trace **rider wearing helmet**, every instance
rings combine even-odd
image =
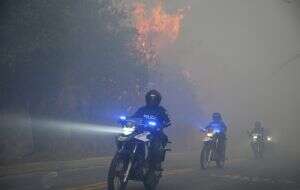
[[[261,150],[264,151],[265,145],[265,132],[260,121],[256,121],[254,124],[254,128],[250,131],[248,131],[249,137],[251,138],[254,134],[259,135],[259,141],[261,144]],[[251,144],[253,150],[255,148],[254,144]]]
[[[264,139],[264,127],[263,129],[262,125],[260,121],[256,121],[254,125],[254,127],[250,133],[250,135],[255,134],[253,133],[260,134],[261,134],[263,141]]]
[[[220,131],[218,135],[219,141],[219,151],[223,159],[225,159],[225,154],[226,142],[225,144],[226,136],[227,127],[226,125],[223,121],[222,117],[220,113],[217,112],[212,114],[212,120],[209,124],[205,129],[216,129]]]
[[[160,93],[156,90],[150,90],[150,91],[146,93],[145,99],[146,105],[138,109],[134,115],[132,117],[138,118],[153,119],[157,120],[161,125],[159,130],[154,134],[153,133],[154,136],[152,140],[150,151],[150,158],[153,162],[155,168],[159,170],[161,170],[161,162],[164,161],[164,153],[165,153],[162,147],[165,147],[168,141],[168,137],[163,133],[163,128],[170,126],[170,120],[167,113],[165,108],[163,108],[160,104],[162,98]]]
[[[221,131],[219,132],[226,134],[227,128],[227,127],[223,121],[222,117],[220,113],[216,112],[217,113],[213,113],[212,116],[212,120],[206,128],[206,129],[210,128],[214,128],[213,129],[217,128]]]

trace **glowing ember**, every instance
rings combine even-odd
[[[135,47],[139,54],[144,59],[146,63],[158,64],[158,51],[162,48],[175,41],[178,37],[183,16],[183,10],[179,10],[174,14],[168,14],[163,10],[161,0],[157,5],[150,10],[146,10],[145,4],[138,3],[135,5],[133,13],[134,21],[134,26],[137,32],[135,43]]]

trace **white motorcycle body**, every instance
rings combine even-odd
[[[148,142],[151,140],[147,137],[150,135],[150,132],[146,131],[144,132],[139,134],[134,137],[136,139],[143,142]]]

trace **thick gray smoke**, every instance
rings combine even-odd
[[[256,120],[262,121],[263,125],[275,138],[279,142],[293,152],[297,152],[298,137],[300,130],[299,126],[300,100],[300,79],[299,75],[300,67],[300,1],[264,0],[239,1],[235,0],[222,1],[210,0],[190,0],[188,1],[166,1],[166,7],[171,8],[190,5],[191,9],[186,15],[183,22],[182,31],[176,45],[162,55],[162,64],[175,64],[180,66],[182,70],[188,73],[193,85],[202,113],[193,113],[194,120],[208,121],[211,112],[218,111],[222,113],[229,126],[229,143],[232,149],[244,153],[244,149],[247,144],[247,136],[246,131],[251,128]],[[165,101],[175,102],[187,101],[181,94],[176,95],[168,95],[171,99]],[[176,111],[185,114],[191,107],[179,105]],[[165,85],[165,91],[171,91],[177,86]],[[164,80],[168,80],[175,77],[166,74]],[[242,147],[236,145],[241,143]]]
[[[200,141],[199,128],[204,126],[209,122],[211,113],[217,111],[222,113],[225,121],[229,126],[228,138],[229,152],[243,157],[249,149],[247,130],[252,128],[256,120],[261,121],[273,137],[274,141],[283,148],[288,148],[288,152],[300,155],[298,146],[300,129],[299,125],[300,101],[300,78],[298,73],[300,69],[300,0],[294,0],[171,0],[162,1],[167,12],[174,13],[179,9],[186,9],[178,37],[173,44],[159,51],[159,64],[153,73],[134,52],[131,44],[137,32],[130,21],[130,11],[122,9],[135,0],[51,1],[34,0],[21,2],[12,0],[3,3],[0,20],[3,26],[0,32],[2,38],[0,52],[2,62],[0,79],[0,114],[20,112],[26,114],[28,127],[23,127],[24,131],[3,125],[0,141],[0,157],[8,155],[5,150],[15,150],[9,146],[23,143],[13,143],[26,141],[29,147],[27,153],[58,149],[63,152],[67,149],[77,153],[81,149],[86,156],[87,148],[93,147],[91,153],[99,150],[99,155],[112,151],[112,137],[86,136],[76,132],[58,133],[37,127],[29,122],[33,118],[47,117],[73,123],[96,123],[112,125],[119,114],[130,114],[143,103],[143,93],[150,88],[157,88],[163,95],[163,104],[168,110],[174,125],[168,131],[175,148],[180,145],[184,150],[189,145],[194,145],[199,150]],[[160,0],[143,1],[136,0],[151,6]]]

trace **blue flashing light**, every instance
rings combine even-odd
[[[153,127],[157,125],[157,123],[153,121],[149,121],[148,124]]]
[[[213,133],[220,133],[220,129],[215,129],[214,128]]]

